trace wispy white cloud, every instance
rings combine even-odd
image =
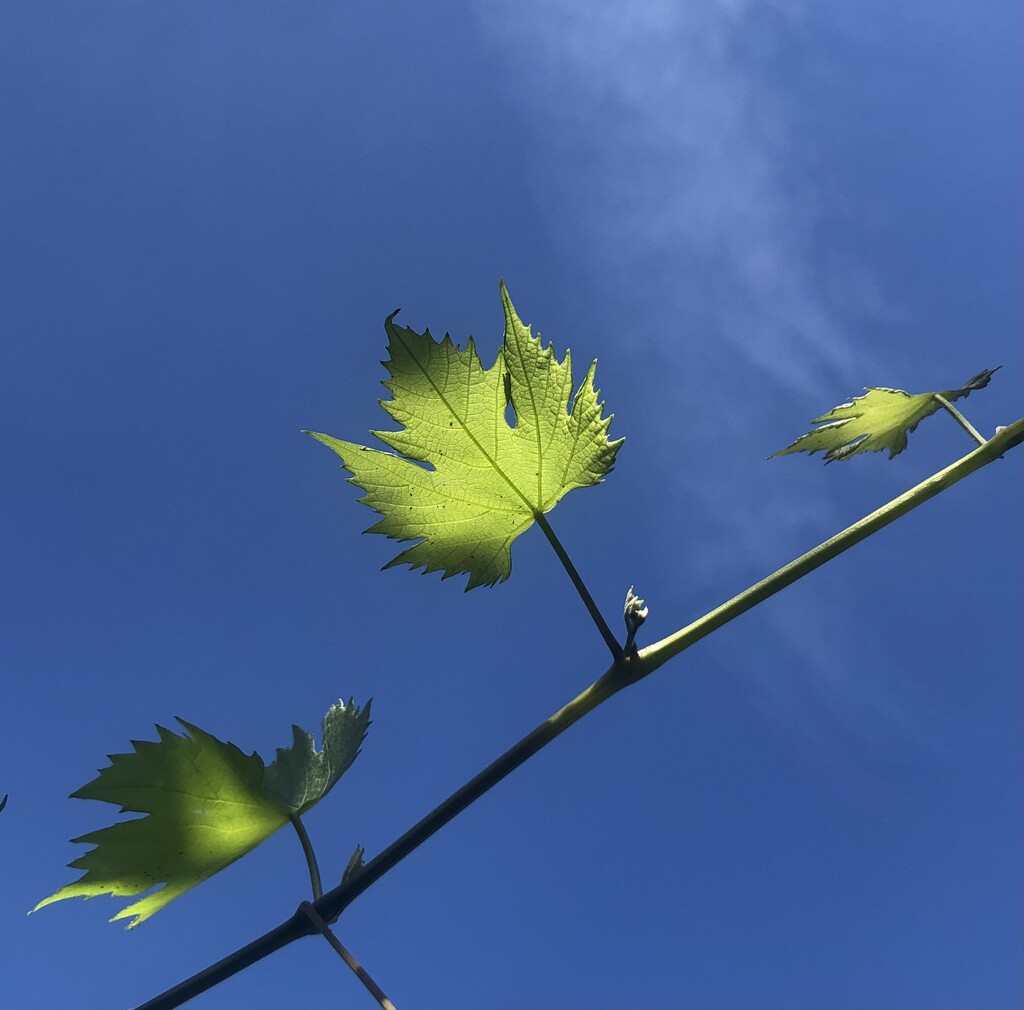
[[[781,35],[802,17],[798,3],[740,0],[597,0],[583,5],[572,0],[528,0],[520,4],[487,6],[484,25],[501,38],[512,83],[562,171],[546,174],[547,199],[562,209],[572,235],[636,291],[640,287],[653,312],[713,328],[713,336],[779,387],[799,392],[820,388],[823,376],[859,378],[863,364],[831,306],[838,280],[822,277],[813,238],[818,217],[814,191],[802,171],[793,104],[770,85],[766,71]],[[544,153],[531,151],[527,157],[548,171]]]
[[[824,411],[874,377],[870,350],[851,337],[846,320],[888,313],[865,266],[826,267],[821,260],[818,239],[824,208],[803,150],[800,99],[773,86],[769,68],[783,38],[800,28],[802,5],[782,0],[591,0],[527,0],[513,5],[481,5],[481,25],[505,60],[500,68],[543,146],[519,151],[535,172],[538,191],[564,255],[581,248],[599,273],[630,292],[631,322],[647,343],[660,341],[666,368],[678,368],[689,419],[673,436],[678,458],[707,461],[709,436],[719,436],[718,444],[755,446],[766,406],[787,394]],[[835,532],[833,505],[802,476],[794,486],[762,484],[762,499],[752,503],[742,468],[767,453],[753,449],[739,466],[719,453],[711,465],[688,466],[671,493],[678,496],[673,510],[693,518],[685,563],[694,577],[769,570],[777,560],[780,537],[806,550],[816,534]],[[819,637],[805,625],[776,629],[805,661],[806,676],[834,669],[833,659],[848,646],[840,630]],[[881,721],[892,726],[902,719],[887,698],[855,698],[854,711],[874,707]],[[821,688],[849,698],[859,694],[856,684],[832,672]],[[808,418],[797,412],[792,438]]]
[[[822,269],[814,239],[821,208],[802,156],[798,100],[770,86],[769,67],[784,39],[798,29],[802,10],[795,0],[594,0],[526,0],[515,5],[483,5],[481,23],[502,55],[511,93],[526,108],[539,145],[524,152],[564,256],[583,257],[628,296],[630,326],[649,346],[660,343],[665,370],[677,370],[685,413],[667,451],[693,461],[705,456],[708,439],[752,449],[747,464],[780,446],[758,444],[767,411],[786,395],[824,410],[859,388],[871,370],[844,326],[841,302],[853,298],[849,286]],[[692,564],[721,568],[723,553],[766,559],[761,522],[753,523],[743,490],[744,474],[721,457],[681,490],[707,525],[703,554]],[[828,523],[829,505],[783,494],[779,501],[758,503],[758,516],[772,508],[790,526],[811,515]],[[870,279],[863,270],[856,281],[862,303],[872,302]],[[803,410],[794,416],[793,438],[807,419]]]

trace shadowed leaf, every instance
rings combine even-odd
[[[299,726],[293,725],[293,746],[286,749],[278,749],[276,759],[266,770],[263,791],[268,798],[287,807],[292,813],[303,814],[325,796],[357,757],[369,725],[370,702],[360,711],[350,699],[347,706],[340,700],[329,709],[322,723],[323,749],[317,752],[313,737]]]

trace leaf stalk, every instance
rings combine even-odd
[[[316,928],[330,945],[334,949],[363,984],[383,1010],[396,1010],[395,1006],[371,976],[358,962],[333,932],[311,903],[305,901],[300,904],[299,908],[310,920]]]
[[[950,413],[957,422],[979,445],[985,445],[987,440],[970,424],[962,413],[947,399],[939,393],[935,392],[933,396],[942,406],[946,410]]]
[[[289,818],[298,836],[305,857],[310,878],[314,902],[319,899],[323,893],[321,878],[317,860],[312,844],[301,818],[298,813],[293,812],[289,814]]]
[[[534,518],[564,567],[611,653],[614,661],[618,663],[624,659],[624,652],[602,615],[585,584],[543,513],[535,512]]]

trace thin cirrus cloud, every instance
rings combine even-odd
[[[537,183],[562,235],[639,294],[637,302],[662,318],[669,314],[700,330],[705,345],[694,353],[710,367],[716,358],[741,356],[757,376],[795,394],[821,390],[823,378],[851,380],[864,373],[865,364],[830,303],[834,280],[822,281],[813,242],[817,222],[813,189],[801,168],[792,103],[800,100],[766,84],[764,68],[780,26],[800,19],[796,4],[754,4],[745,0],[660,0],[577,2],[573,0],[530,0],[511,9],[488,5],[481,25],[499,43],[516,100],[527,104],[531,124],[545,140],[542,149],[530,151],[539,173]],[[869,278],[860,277],[866,302],[874,300]],[[638,328],[654,320],[635,319]]]
[[[662,373],[676,373],[670,388],[685,389],[685,419],[672,436],[678,457],[700,459],[710,430],[745,450],[679,488],[709,527],[692,565],[720,572],[723,556],[741,557],[760,567],[770,562],[759,522],[753,524],[744,503],[744,470],[780,446],[763,440],[764,412],[781,392],[812,410],[832,405],[821,390],[854,390],[871,370],[835,308],[814,245],[818,206],[799,155],[799,98],[766,85],[766,67],[778,39],[801,17],[795,6],[732,0],[634,0],[603,0],[583,5],[570,0],[528,0],[513,9],[489,5],[480,23],[500,54],[513,99],[525,106],[535,138],[528,157],[561,256],[586,257],[611,288],[629,290],[628,331],[661,343]],[[792,510],[830,526],[828,503],[793,499],[786,490],[778,502],[761,502],[799,526]],[[730,396],[722,396],[722,377],[729,376]]]
[[[674,489],[700,531],[687,545],[687,572],[697,581],[765,574],[780,563],[779,540],[791,542],[793,555],[835,529],[834,505],[810,487],[764,485],[752,504],[745,472],[778,446],[758,443],[764,396],[750,391],[770,390],[822,409],[832,405],[827,390],[839,388],[839,399],[873,373],[871,351],[851,335],[843,318],[889,314],[863,264],[843,278],[829,277],[814,246],[820,215],[812,178],[800,155],[800,96],[767,86],[763,67],[776,30],[801,18],[797,3],[753,3],[746,0],[595,0],[530,0],[511,9],[488,5],[481,23],[506,62],[510,88],[543,144],[530,150],[536,185],[564,256],[590,256],[594,271],[632,289],[633,330],[664,341],[664,366],[694,375],[730,376],[732,396],[722,396],[720,382],[680,381],[696,423],[674,433],[680,458],[702,459],[709,429],[750,450],[733,462],[720,457]],[[848,643],[842,630],[819,632],[785,613],[774,625],[801,671],[782,685],[767,685],[761,702],[785,722],[802,719],[805,705],[822,706],[854,731],[847,702],[902,734],[915,732],[899,704],[885,693],[856,683],[836,657]],[[764,514],[776,515],[779,536],[765,537]],[[793,436],[808,418],[796,411]]]

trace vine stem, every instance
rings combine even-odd
[[[962,428],[980,445],[984,446],[987,440],[970,424],[962,413],[947,399],[939,393],[933,393],[934,398],[948,411]]]
[[[305,857],[310,878],[314,902],[323,895],[321,878],[315,852],[305,827],[298,813],[289,813],[289,818],[298,836]]]
[[[608,626],[585,584],[543,513],[535,512],[534,518],[555,552],[570,578],[610,651],[615,662],[620,664],[624,658],[623,649]]]
[[[1008,449],[1024,441],[1024,417],[1006,428],[971,453],[870,514],[691,624],[663,640],[641,651],[640,656],[646,675],[710,633],[917,507],[965,477],[998,458]]]
[[[1001,457],[1008,450],[1024,442],[1024,417],[998,432],[977,449],[740,594],[702,618],[661,641],[612,665],[597,681],[499,757],[352,876],[315,902],[314,907],[324,920],[331,923],[359,895],[489,789],[594,708],[625,687],[647,675],[702,638],[984,466]],[[291,917],[257,939],[142,1005],[137,1010],[171,1010],[303,936],[317,931],[301,906]]]
[[[302,902],[299,909],[307,916],[316,928],[330,945],[339,955],[372,995],[383,1010],[396,1010],[395,1006],[365,969],[361,966],[333,932],[317,911],[314,905],[308,902]]]

